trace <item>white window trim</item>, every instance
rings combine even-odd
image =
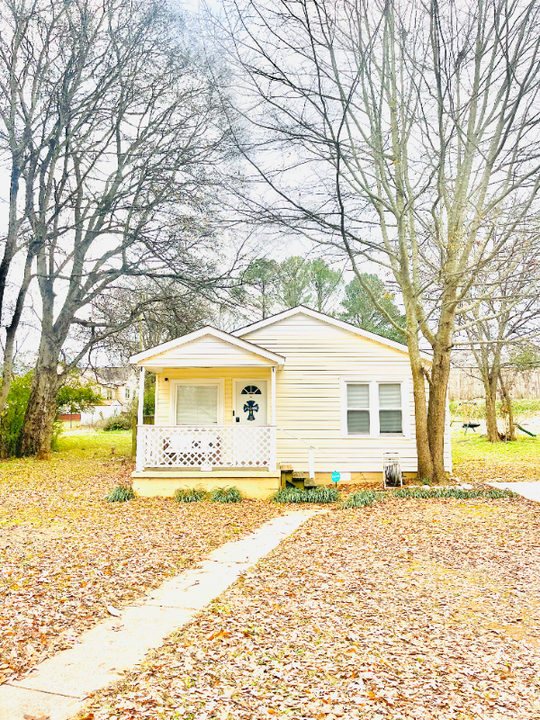
[[[346,376],[340,378],[341,413],[341,438],[360,440],[376,438],[401,438],[410,439],[409,379],[405,377],[390,378],[386,377],[365,376]],[[348,434],[347,411],[347,387],[348,383],[369,384],[369,400],[370,432],[365,434]],[[402,433],[380,433],[378,388],[379,384],[401,384]]]
[[[176,388],[180,385],[214,385],[218,387],[218,426],[224,425],[224,379],[207,379],[209,378],[199,379],[196,378],[192,379],[172,380],[170,384],[170,407],[169,424],[176,427],[176,401],[177,393]],[[208,425],[208,427],[217,427],[214,425]]]
[[[241,383],[246,385],[251,384],[255,385],[264,383],[266,388],[266,415],[267,415],[265,424],[270,426],[270,402],[268,380],[266,379],[254,378],[250,379],[236,378],[233,381],[233,409],[234,415],[231,423],[236,424],[237,397],[238,391],[238,384]]]

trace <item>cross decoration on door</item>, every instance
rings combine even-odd
[[[256,401],[252,400],[245,401],[243,408],[244,412],[248,413],[247,421],[255,421],[255,413],[259,411],[259,406]],[[260,395],[261,393],[260,389],[256,386],[245,386],[240,393],[243,395],[247,394],[250,395]]]
[[[259,411],[259,406],[254,400],[250,400],[245,403],[243,408],[244,412],[248,412],[247,421],[254,421],[255,419],[254,413]]]

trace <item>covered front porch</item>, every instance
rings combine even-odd
[[[133,478],[156,479],[170,488],[177,479],[176,486],[210,482],[215,486],[223,479],[223,484],[231,484],[242,478],[272,478],[272,487],[279,485],[279,472],[276,461],[276,375],[285,358],[212,328],[205,328],[181,339],[138,355],[131,359],[141,367],[138,406],[136,468]],[[156,375],[155,425],[143,425],[143,406],[145,374],[148,370]]]

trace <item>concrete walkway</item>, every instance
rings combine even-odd
[[[121,679],[123,673],[141,662],[149,651],[160,646],[166,637],[183,626],[242,575],[253,565],[299,528],[307,520],[322,511],[303,510],[274,518],[243,539],[225,544],[216,550],[196,568],[184,572],[166,581],[137,604],[122,608],[120,617],[113,617],[101,622],[82,635],[79,643],[41,663],[36,670],[21,680],[3,684],[0,688],[0,720],[23,720],[24,715],[53,720],[67,720],[78,712],[89,694]]]
[[[540,482],[491,482],[487,484],[495,488],[508,489],[528,499],[538,502],[540,502]]]

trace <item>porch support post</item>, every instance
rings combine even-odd
[[[309,466],[309,475],[310,479],[314,479],[315,477],[315,463],[314,448],[310,448],[308,452]]]
[[[137,427],[134,429],[137,434],[136,451],[136,471],[139,472],[144,470],[145,435],[143,426],[144,416],[143,418],[144,404],[144,389],[145,371],[144,367],[141,367],[139,382],[138,401],[138,412]]]
[[[277,419],[276,412],[276,367],[272,365],[271,370],[271,425],[274,426],[270,428],[271,436],[271,455],[269,467],[270,472],[275,472],[277,467],[276,448]]]
[[[145,368],[141,367],[139,382],[138,408],[138,425],[143,425],[144,401],[145,374]]]
[[[272,365],[271,370],[271,425],[277,425],[276,410],[276,367]]]

